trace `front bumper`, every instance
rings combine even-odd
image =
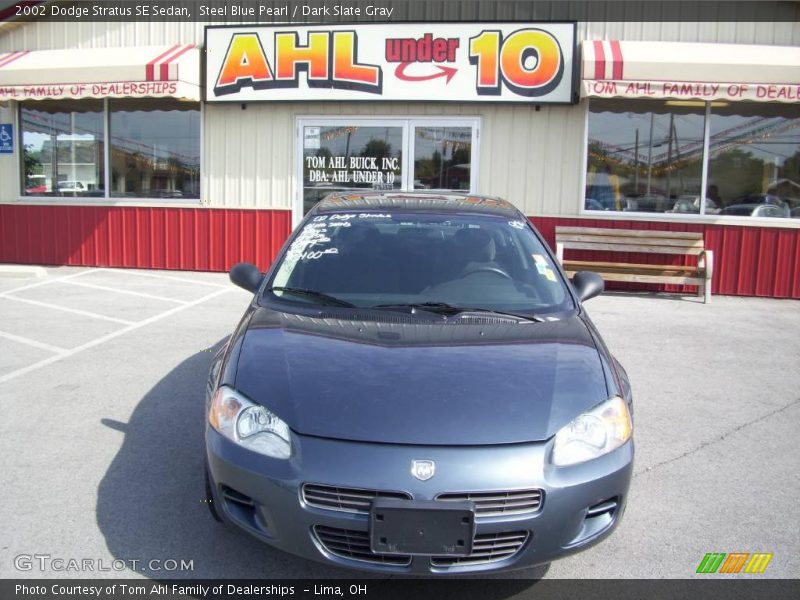
[[[623,514],[632,472],[633,441],[598,459],[576,466],[557,468],[547,462],[551,443],[469,447],[415,446],[348,442],[293,435],[293,457],[288,460],[271,459],[242,448],[206,426],[207,458],[213,501],[223,520],[282,550],[312,560],[375,572],[450,574],[519,569],[549,562],[593,545],[611,533]],[[358,559],[331,551],[316,532],[328,527],[358,533],[368,531],[368,515],[313,507],[303,502],[302,487],[304,483],[405,493],[416,500],[430,500],[443,493],[519,490],[537,488],[543,491],[543,501],[537,512],[476,518],[476,537],[504,533],[527,533],[526,540],[512,556],[486,561],[469,561],[445,565],[426,556],[409,557],[407,564]],[[412,460],[435,460],[437,473],[428,481],[419,481],[410,474]]]

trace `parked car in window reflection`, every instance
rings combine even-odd
[[[158,190],[155,195],[160,198],[183,198],[184,196],[181,190]]]
[[[619,206],[619,210],[627,212],[669,212],[669,208],[671,207],[670,200],[663,195],[659,194],[652,194],[648,195],[627,195],[614,202]],[[606,206],[599,200],[588,195],[585,199],[585,210],[597,210],[610,211],[617,209]]]
[[[629,195],[624,197],[622,201],[622,206],[624,211],[652,212],[666,212],[673,206],[673,201],[662,193],[652,192],[648,194],[636,195]]]
[[[777,196],[770,194],[751,194],[739,198],[729,205],[724,208],[720,211],[720,215],[763,217],[786,218],[791,217],[791,212],[789,206]]]
[[[82,193],[86,191],[86,186],[82,182],[78,181],[60,181],[57,185],[58,192],[63,194],[74,193]]]
[[[681,196],[675,201],[671,210],[666,212],[690,214],[700,214],[701,200],[700,196],[685,195],[687,196]],[[716,214],[720,212],[720,210],[714,200],[706,196],[705,214]]]

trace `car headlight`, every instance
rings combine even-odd
[[[214,395],[208,417],[210,425],[223,436],[251,450],[274,458],[287,459],[291,456],[291,441],[289,426],[273,413],[262,406],[254,403],[236,391],[226,386],[221,386]]]
[[[619,447],[629,440],[632,434],[632,422],[626,402],[621,397],[613,397],[587,412],[580,415],[558,431],[555,437],[552,453],[552,463],[557,466],[567,466],[587,461],[608,453]]]

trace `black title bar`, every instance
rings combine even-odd
[[[301,1],[277,0],[89,0],[56,1],[25,0],[12,4],[0,1],[0,21],[32,22],[41,20],[66,22],[83,21],[110,22],[150,21],[169,22],[250,23],[293,22],[302,23],[371,21],[384,22],[423,21],[534,21],[551,20],[633,22],[793,22],[800,20],[800,3],[791,1],[751,0],[667,0],[613,0],[609,1],[583,0],[543,1],[499,0],[411,0],[402,2],[387,0],[314,0]]]
[[[201,600],[255,600],[274,599],[355,600],[360,599],[383,600],[422,600],[427,598],[469,600],[535,599],[539,600],[579,598],[626,600],[649,600],[699,598],[706,600],[793,600],[800,597],[800,580],[774,580],[724,576],[709,576],[690,580],[551,580],[499,578],[491,579],[423,579],[374,578],[345,580],[203,580],[181,579],[154,580],[144,579],[60,579],[0,580],[0,598],[7,600],[174,600],[189,598]]]

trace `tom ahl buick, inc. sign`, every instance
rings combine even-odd
[[[211,102],[358,100],[561,103],[574,102],[575,23],[543,23],[478,23],[382,24],[291,26],[210,26],[206,28],[206,99]]]

